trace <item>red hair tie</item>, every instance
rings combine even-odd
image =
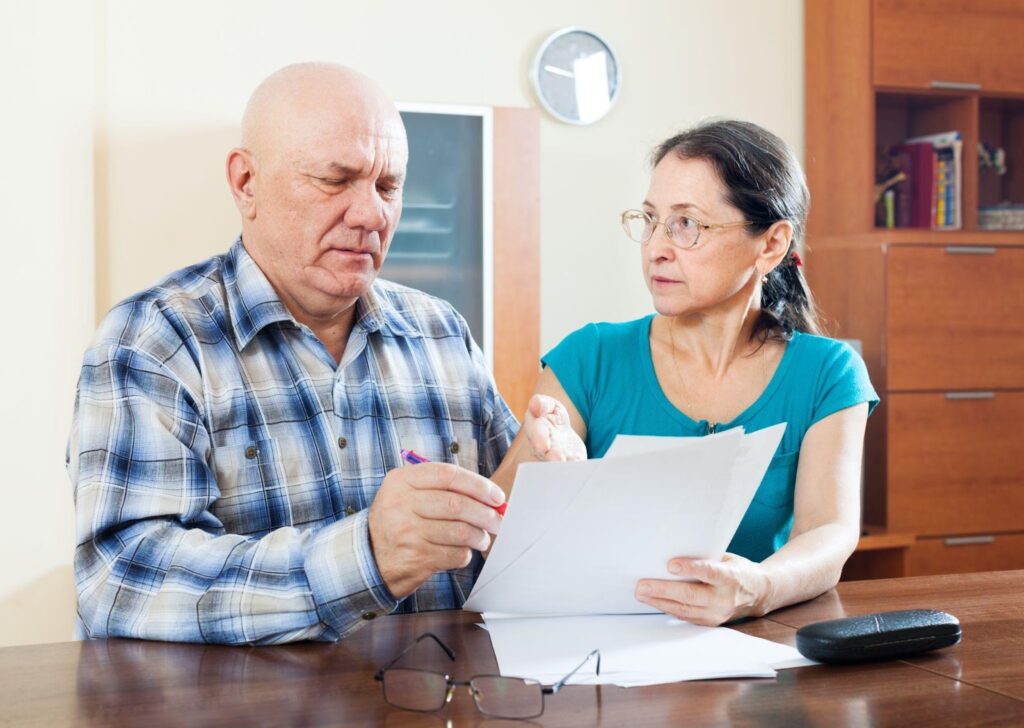
[[[799,254],[794,250],[791,255],[797,267],[803,267],[803,262]]]

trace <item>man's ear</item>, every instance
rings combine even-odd
[[[793,234],[793,226],[789,221],[784,220],[774,223],[764,234],[764,242],[759,256],[760,260],[759,268],[765,275],[778,266],[788,253]]]
[[[243,218],[250,220],[254,219],[256,214],[255,189],[255,164],[251,153],[247,150],[240,148],[236,148],[231,150],[227,158],[226,169],[228,184],[236,205]]]

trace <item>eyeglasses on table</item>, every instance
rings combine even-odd
[[[433,712],[442,709],[452,698],[457,687],[467,687],[477,709],[489,717],[513,719],[526,719],[539,717],[544,712],[545,696],[557,693],[583,666],[596,657],[595,674],[600,675],[600,652],[595,648],[572,670],[554,685],[546,686],[532,680],[494,675],[478,675],[466,680],[453,680],[449,674],[423,669],[393,667],[397,662],[422,641],[429,638],[442,648],[451,661],[455,660],[455,653],[435,635],[428,632],[421,635],[386,665],[375,672],[374,679],[382,683],[384,699],[389,705],[402,709],[420,712]]]

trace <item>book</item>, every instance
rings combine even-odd
[[[932,179],[930,225],[919,225],[919,218],[915,218],[914,227],[923,226],[935,229],[962,229],[962,149],[963,143],[959,131],[947,131],[939,133],[912,137],[905,141],[904,146],[930,145],[933,155],[933,164],[929,178],[918,177],[919,180]],[[924,192],[919,189],[917,193],[923,197]],[[923,200],[917,203],[923,206]]]
[[[935,134],[926,134],[910,137],[894,149],[892,154],[898,156],[905,155],[909,160],[909,214],[905,224],[901,224],[898,197],[896,204],[896,227],[927,227],[940,230],[958,229],[964,226],[961,200],[963,192],[963,153],[964,143],[958,131],[946,131]]]
[[[909,205],[908,226],[918,228],[931,228],[933,223],[934,204],[935,155],[931,142],[904,143],[893,150],[896,155],[906,155],[910,160],[909,183]]]

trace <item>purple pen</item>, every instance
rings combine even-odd
[[[410,449],[401,449],[401,455],[404,460],[411,464],[419,464],[432,462],[427,458],[422,456]],[[500,515],[504,516],[508,505],[507,501],[498,506],[492,506]]]

